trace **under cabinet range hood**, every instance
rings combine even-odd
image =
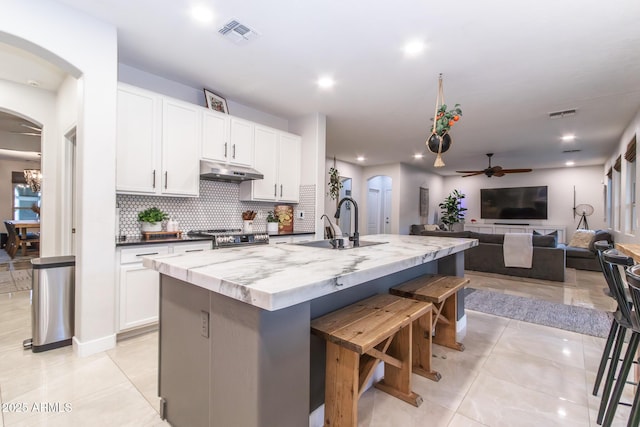
[[[200,179],[205,180],[231,182],[240,182],[244,181],[262,179],[264,178],[263,174],[252,168],[233,165],[229,165],[221,163],[201,160],[200,163]]]

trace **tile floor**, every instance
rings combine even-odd
[[[364,392],[359,405],[359,425],[399,427],[423,426],[462,427],[577,426],[594,427],[599,400],[590,393],[605,340],[571,332],[468,311],[468,326],[464,340],[466,351],[460,352],[434,346],[434,366],[443,376],[438,384],[414,375],[414,390],[423,396],[424,402],[418,409],[375,389]],[[30,336],[29,292],[0,294],[0,398],[3,410],[0,426],[167,426],[158,416],[158,403],[155,394],[157,378],[157,333],[150,333],[119,342],[115,349],[85,358],[75,358],[70,347],[37,354],[21,349],[22,340]],[[492,286],[503,291],[596,308],[610,307],[610,303],[598,295],[605,283],[598,273],[578,272],[575,281],[560,285],[548,282],[516,280],[468,273],[474,287]],[[615,426],[626,425],[627,408],[619,407]],[[632,399],[628,390],[626,400]]]

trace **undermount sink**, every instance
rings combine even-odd
[[[328,249],[336,249],[331,245],[330,240],[320,240],[318,241],[305,242],[299,243],[294,243],[297,245],[311,247],[323,248]],[[388,243],[386,242],[381,242],[363,241],[361,240],[358,247],[362,247],[378,245]],[[356,247],[350,246],[349,247],[339,248],[337,249],[352,249]],[[350,244],[352,243],[345,238],[345,244]]]

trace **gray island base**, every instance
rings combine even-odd
[[[381,245],[345,250],[331,250],[289,245],[278,245],[210,251],[183,255],[167,255],[144,259],[144,265],[160,271],[159,394],[163,402],[162,415],[173,427],[223,426],[264,427],[297,427],[309,425],[309,414],[324,403],[324,341],[310,334],[310,320],[378,293],[386,293],[388,288],[427,273],[463,275],[463,251],[478,244],[476,240],[413,236],[377,235],[365,239],[389,242]],[[464,298],[459,297],[458,318],[464,315]]]

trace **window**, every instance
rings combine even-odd
[[[612,186],[613,184],[612,175],[613,173],[611,168],[607,173],[607,179],[605,199],[605,209],[606,222],[609,229],[613,229],[613,220],[612,199],[613,190]]]
[[[613,198],[612,202],[613,206],[613,226],[614,230],[619,231],[622,229],[621,218],[622,205],[621,190],[621,156],[618,156],[614,165],[613,180],[613,185],[612,192]]]
[[[41,192],[33,192],[30,186],[25,181],[23,172],[14,172],[12,174],[13,196],[13,220],[34,220],[38,219],[38,215],[32,210],[32,206],[40,207],[41,196]]]
[[[626,183],[625,206],[625,228],[626,232],[633,234],[636,228],[636,210],[635,206],[636,196],[636,165],[635,161],[636,153],[636,139],[634,135],[632,141],[627,145],[627,150],[624,157],[627,161],[626,168]]]

